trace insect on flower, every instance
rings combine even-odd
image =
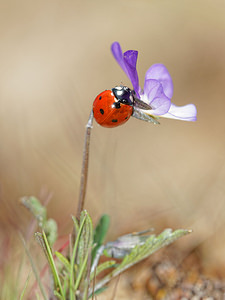
[[[160,123],[156,120],[160,117],[164,117],[186,121],[196,121],[197,110],[194,104],[190,104],[183,106],[175,106],[171,101],[173,93],[173,84],[172,79],[166,67],[162,64],[154,64],[147,71],[145,76],[144,89],[142,90],[139,85],[138,74],[136,68],[138,53],[138,51],[133,50],[129,50],[123,53],[119,43],[118,42],[114,42],[111,47],[112,53],[118,63],[130,80],[133,86],[133,91],[124,85],[118,86],[110,90],[107,90],[99,94],[94,101],[93,106],[93,114],[96,122],[105,127],[115,127],[124,124],[132,116],[139,119],[157,124]]]

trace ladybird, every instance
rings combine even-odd
[[[93,111],[94,117],[98,124],[105,127],[116,127],[123,124],[128,121],[133,112],[134,98],[133,92],[129,88],[125,86],[118,86],[110,90],[107,90],[99,94],[94,101],[93,106]]]
[[[158,121],[152,116],[142,111],[143,110],[151,110],[152,108],[151,106],[137,98],[134,90],[132,90],[125,86],[121,85],[114,88],[110,90],[106,90],[98,95],[95,99],[93,103],[93,115],[97,123],[104,127],[112,128],[123,124],[127,122],[131,116],[135,117],[142,120],[153,123],[158,124]]]

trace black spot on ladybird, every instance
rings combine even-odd
[[[100,109],[100,113],[103,115],[104,114],[104,110],[102,109]]]
[[[125,117],[125,119],[128,119],[128,117]]]
[[[102,96],[100,96],[99,99],[100,101],[102,98]]]
[[[118,122],[118,120],[116,119],[112,119],[113,124],[114,123]]]

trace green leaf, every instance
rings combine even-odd
[[[74,298],[74,294],[79,288],[79,292],[84,295],[87,291],[89,283],[89,278],[88,271],[89,267],[88,262],[88,258],[90,258],[91,250],[93,242],[93,230],[92,221],[89,215],[86,210],[81,212],[80,219],[80,226],[74,217],[72,217],[74,222],[75,230],[78,231],[76,235],[75,243],[73,248],[72,255],[70,263],[70,299],[73,300]],[[76,271],[76,274],[74,274],[74,266]],[[78,228],[79,225],[79,230]],[[75,282],[74,280],[75,277]]]
[[[108,260],[110,261],[107,261],[99,265],[96,269],[96,270],[91,273],[90,280],[91,280],[95,277],[93,276],[98,276],[101,272],[116,265],[116,261],[112,260]]]
[[[54,295],[58,297],[59,299],[63,300],[64,299],[61,295],[60,293],[55,290],[54,293]]]
[[[76,232],[76,237],[72,253],[70,259],[70,286],[70,300],[75,300],[75,294],[76,290],[74,288],[75,283],[74,281],[75,273],[74,275],[75,258],[77,254],[77,251],[79,243],[81,232],[84,225],[85,219],[85,217],[81,212],[82,218],[80,221],[80,222],[79,226],[78,223],[75,217],[72,216],[72,219],[74,223],[74,227]]]
[[[72,219],[74,223],[74,226],[75,234],[78,235],[79,230],[79,226],[80,227],[78,222],[76,218],[73,216],[72,215]]]
[[[58,235],[57,230],[58,230],[56,221],[50,218],[50,219],[47,220],[45,224],[43,229],[44,229],[46,236],[51,247],[53,245],[56,240]]]
[[[43,227],[46,221],[47,217],[47,213],[46,209],[40,202],[36,197],[32,196],[28,197],[24,197],[20,199],[20,201],[33,215],[37,220],[38,222],[39,227],[43,229]]]
[[[77,261],[76,261],[78,266],[82,265],[82,264],[86,258],[87,255],[92,247],[93,243],[93,230],[92,221],[89,215],[86,211],[85,211],[81,213],[81,223],[83,218],[85,217],[85,221],[83,227],[81,231],[79,242],[78,251]]]
[[[92,221],[89,215],[86,211],[85,211],[81,213],[81,222],[84,217],[85,214],[85,220],[84,225],[82,229],[79,241],[78,249],[78,253],[76,262],[77,266],[78,269],[76,282],[75,287],[77,288],[79,284],[79,288],[83,293],[89,283],[87,280],[88,278],[88,264],[87,266],[88,261],[88,257],[90,257],[93,243],[93,228]],[[83,283],[81,282],[84,281]]]
[[[67,258],[59,252],[57,251],[56,250],[55,254],[57,257],[61,262],[69,273],[70,270],[70,264]]]
[[[25,292],[27,288],[30,277],[29,274],[25,283],[25,285],[22,291],[20,296],[20,300],[22,300],[25,294]]]
[[[105,214],[106,215],[102,215],[102,216],[100,219],[98,224],[95,229],[94,234],[94,243],[95,247],[94,248],[92,251],[92,263],[94,259],[99,248],[103,243],[109,228],[110,220],[109,216]]]
[[[174,231],[174,233],[171,229],[167,229],[157,236],[153,235],[150,235],[146,240],[144,244],[139,243],[141,244],[135,246],[131,252],[125,256],[122,262],[111,273],[107,275],[99,282],[95,285],[95,290],[97,290],[102,287],[107,283],[113,278],[117,276],[124,271],[130,267],[144,259],[149,256],[156,251],[165,246],[173,242],[177,239],[187,234],[191,233],[191,230],[184,230],[182,229]]]
[[[57,237],[57,223],[52,219],[47,219],[47,212],[46,207],[42,205],[40,201],[35,197],[33,196],[29,196],[31,197],[24,197],[20,199],[20,201],[33,215],[37,221],[40,228],[45,231],[49,244],[52,246],[55,241],[56,241]]]
[[[94,243],[102,245],[102,244],[104,241],[104,240],[109,228],[110,220],[109,216],[105,214],[106,215],[102,215],[97,226],[96,226],[94,234]]]
[[[146,234],[153,231],[153,229],[149,229],[144,231],[131,233],[132,234],[127,234],[120,237],[116,240],[112,242],[108,242],[104,247],[104,251],[103,252],[105,256],[117,258],[121,259],[131,252],[133,248],[137,245],[143,245],[148,238],[153,235]]]
[[[45,234],[44,231],[41,233],[36,233],[35,235],[37,240],[41,246],[44,252],[50,267],[51,273],[53,277],[55,288],[56,290],[59,289],[61,295],[63,300],[65,300],[65,298],[63,292],[63,291],[59,277],[54,261],[53,254],[52,256],[52,251]]]
[[[35,293],[37,300],[41,300],[41,299],[37,291]]]
[[[165,229],[162,233],[157,236],[153,235],[150,236],[143,245],[138,245],[133,249],[129,255],[125,256],[125,257],[120,265],[117,269],[117,272],[119,269],[124,270],[130,267],[149,256],[156,251],[165,246],[171,243],[180,237],[181,237],[191,232],[188,230],[177,230],[173,232],[172,231],[171,229]]]
[[[94,292],[95,297],[96,296],[100,294],[108,288],[107,286],[100,288]],[[88,298],[94,297],[93,296],[91,293]]]

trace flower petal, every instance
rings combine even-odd
[[[128,77],[129,79],[129,75],[125,64],[122,50],[120,44],[118,42],[114,42],[111,46],[111,50],[113,55],[117,62],[126,74]]]
[[[166,67],[162,64],[155,64],[151,66],[146,73],[145,77],[145,81],[149,79],[154,79],[158,81],[162,84],[163,88],[163,90],[166,96],[171,99],[173,94],[173,84],[172,79]]]
[[[137,59],[138,55],[138,51],[133,50],[129,50],[127,51],[123,54],[120,44],[118,42],[114,42],[111,47],[111,50],[114,57],[127,76],[130,80],[137,95],[138,98],[139,96],[139,81],[137,72],[136,67]]]
[[[162,115],[168,112],[171,104],[171,101],[164,93],[162,84],[159,81],[151,79],[147,79],[149,80],[145,80],[144,93],[141,97],[141,101],[142,100],[148,103],[153,109],[151,112],[152,115]]]
[[[168,112],[171,105],[171,102],[169,98],[167,98],[164,94],[164,97],[156,98],[151,102],[151,105],[153,109],[150,111],[152,115],[159,116],[164,115]]]
[[[186,121],[196,121],[197,119],[197,110],[194,104],[189,104],[184,106],[180,106],[180,107],[173,104],[171,104],[171,106],[168,112],[162,116],[160,117],[163,117],[175,119]]]
[[[159,81],[152,79],[147,79],[149,80],[145,80],[144,87],[144,95],[146,96],[145,99],[147,100],[145,100],[149,105],[153,99],[157,96],[157,93],[161,85]]]
[[[124,53],[124,60],[129,76],[129,78],[137,95],[138,97],[139,95],[139,81],[137,72],[136,68],[138,53],[138,51],[133,50],[129,50]]]

